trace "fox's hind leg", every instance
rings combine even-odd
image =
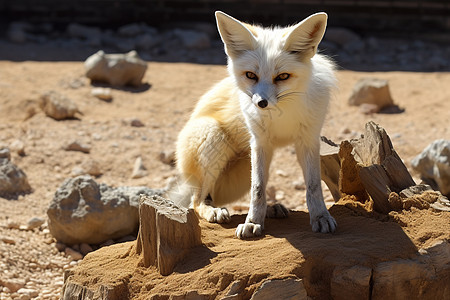
[[[220,208],[214,207],[212,198],[211,198],[210,194],[213,189],[213,183],[211,183],[210,179],[203,178],[202,188],[195,192],[192,197],[192,203],[194,208],[199,215],[201,217],[212,223],[228,223],[230,220],[230,214],[226,208]]]
[[[201,217],[211,222],[223,223],[230,221],[230,216],[228,212],[225,208],[217,208],[213,206],[213,200],[207,195],[212,195],[217,180],[223,170],[229,162],[231,153],[227,141],[227,137],[216,120],[204,117],[189,121],[188,125],[184,128],[180,134],[177,149],[178,168],[180,172],[185,178],[190,177],[194,178],[191,182],[192,187],[191,205]]]

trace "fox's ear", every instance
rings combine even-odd
[[[306,58],[310,58],[315,55],[318,45],[322,39],[325,32],[327,21],[327,14],[322,12],[314,14],[305,19],[301,22],[294,26],[288,29],[287,36],[284,47],[286,51],[299,53],[302,57]]]
[[[256,39],[247,27],[243,23],[232,17],[220,11],[215,12],[218,30],[222,40],[225,45],[225,50],[228,56],[235,57],[242,52],[247,50],[251,50],[255,49],[256,45]]]

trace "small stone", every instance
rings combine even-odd
[[[141,178],[146,176],[147,174],[147,172],[145,166],[143,165],[142,158],[140,157],[138,157],[135,162],[134,165],[131,177],[133,179]]]
[[[145,126],[143,122],[142,124],[142,121],[136,118],[135,118],[130,121],[130,125],[133,127],[143,127]]]
[[[85,153],[90,153],[91,147],[90,145],[77,141],[72,141],[74,142],[70,142],[64,149],[67,151],[77,151]]]
[[[114,244],[114,240],[110,239],[106,241],[100,245],[100,247],[104,247],[113,245]]]
[[[289,176],[285,171],[281,170],[276,170],[276,175],[280,176],[281,177],[287,177]]]
[[[89,175],[97,177],[102,175],[103,173],[100,169],[99,163],[97,161],[90,159],[82,163],[81,168]]]
[[[65,251],[65,254],[73,260],[79,260],[83,258],[83,255],[80,253],[69,247],[66,247],[64,251]]]
[[[370,114],[377,113],[380,111],[380,107],[379,106],[375,104],[364,103],[359,106],[359,108],[360,112],[367,115]]]
[[[63,243],[57,242],[55,245],[56,249],[61,252],[65,250],[66,249],[66,245]]]
[[[8,222],[6,226],[8,230],[9,229],[18,229],[20,228],[20,224],[14,221],[9,221],[11,222]]]
[[[14,245],[16,244],[16,242],[13,238],[5,236],[1,236],[3,237],[0,237],[0,240],[3,242],[7,244]]]
[[[41,218],[37,217],[32,217],[27,223],[27,230],[32,230],[39,227],[45,223],[45,220]]]
[[[101,100],[107,101],[108,102],[112,101],[113,98],[111,92],[111,88],[107,88],[97,87],[98,88],[93,88],[91,92],[91,95],[96,97]]]
[[[367,104],[376,105],[379,110],[385,107],[392,106],[394,105],[393,100],[390,93],[388,81],[386,80],[374,78],[363,78],[358,81],[353,88],[352,93],[348,101],[349,105],[358,106],[362,104]]]
[[[277,190],[279,191],[276,191],[275,196],[275,200],[280,201],[284,199],[285,199],[285,192],[281,190]]]
[[[350,134],[351,132],[351,130],[349,128],[345,127],[341,130],[341,132],[339,133],[344,134]]]
[[[90,245],[86,243],[82,243],[81,245],[80,243],[80,251],[83,255],[84,256],[93,251],[93,249]]]
[[[27,288],[22,288],[18,290],[17,293],[29,296],[30,298],[37,297],[39,294],[39,292],[33,289]]]
[[[306,188],[305,182],[302,180],[297,180],[299,181],[295,181],[294,180],[293,185],[296,190],[305,190]]]
[[[13,293],[17,292],[20,289],[25,287],[26,283],[27,282],[23,279],[15,278],[13,279],[8,279],[4,280],[0,279],[0,285],[6,287]]]
[[[175,151],[171,150],[169,151],[161,151],[159,157],[160,161],[167,165],[174,166],[175,164]]]
[[[81,113],[76,105],[73,101],[68,98],[53,91],[50,91],[40,97],[40,106],[46,115],[56,120],[61,120],[75,118],[76,114]]]
[[[25,156],[25,147],[24,143],[20,140],[14,140],[10,145],[10,149],[15,152],[19,155],[21,156]]]

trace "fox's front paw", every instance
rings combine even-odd
[[[323,214],[314,218],[311,218],[311,224],[313,232],[330,233],[328,232],[334,233],[337,227],[337,224],[334,218],[330,215],[328,211],[325,211],[327,212]]]
[[[262,226],[259,224],[249,223],[245,223],[243,224],[239,224],[236,230],[236,236],[241,239],[254,237],[256,236],[260,236],[262,233]]]
[[[230,215],[227,209],[225,208],[211,208],[207,215],[205,219],[210,222],[213,223],[226,223],[230,222]]]

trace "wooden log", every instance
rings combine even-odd
[[[159,196],[154,196],[150,197],[142,195],[139,209],[140,223],[138,237],[136,243],[136,253],[143,256],[141,262],[143,266],[148,267],[152,265],[156,266],[162,275],[169,275],[173,270],[176,264],[184,258],[191,248],[201,245],[201,235],[198,218],[192,209],[177,206],[171,201]]]

